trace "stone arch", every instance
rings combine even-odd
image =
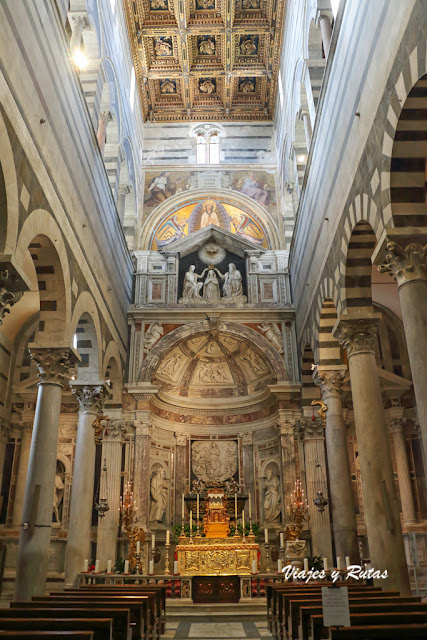
[[[145,222],[141,232],[140,249],[149,249],[154,231],[159,226],[160,222],[173,212],[181,208],[184,204],[190,200],[195,203],[204,199],[214,197],[223,202],[232,204],[251,214],[255,214],[265,228],[267,242],[270,249],[277,249],[281,247],[277,225],[264,207],[251,198],[238,192],[215,189],[204,189],[184,193],[180,193],[170,197],[153,210]]]
[[[5,123],[0,114],[0,252],[8,254],[14,252],[16,242],[18,234],[19,208],[19,203],[18,184],[12,147]]]
[[[81,357],[81,361],[78,365],[78,381],[86,380],[90,381],[102,379],[102,334],[98,310],[95,302],[92,296],[89,292],[82,292],[79,297],[75,305],[71,322],[70,343],[73,335],[76,340],[75,346]]]
[[[333,300],[329,298],[325,298],[321,310],[318,328],[318,357],[317,361],[320,366],[342,365],[341,348],[339,343],[333,336],[333,329],[338,319],[337,310]]]
[[[372,309],[372,263],[371,258],[377,241],[373,230],[371,226],[368,222],[362,220],[355,225],[350,237],[346,259],[345,274],[345,299],[343,303],[344,308]]]
[[[42,210],[36,210],[28,217],[23,226],[19,237],[16,252],[16,258],[21,265],[25,265],[28,250],[33,262],[37,280],[40,302],[39,328],[35,340],[45,344],[47,339],[42,334],[49,335],[48,341],[50,345],[61,345],[68,344],[67,339],[69,335],[71,300],[71,289],[70,276],[67,253],[60,230],[51,215]]]
[[[120,356],[118,348],[115,342],[111,341],[106,348],[103,361],[102,374],[104,379],[110,381],[110,385],[107,385],[110,396],[106,401],[106,404],[121,404],[123,381],[123,374]]]
[[[303,412],[306,414],[312,411],[311,406],[312,399],[320,399],[320,389],[314,384],[313,377],[313,371],[312,366],[315,362],[315,358],[314,351],[311,344],[305,344],[303,351],[301,371],[302,382],[301,395],[301,401]]]
[[[153,376],[160,362],[175,345],[185,338],[191,337],[195,337],[201,334],[205,334],[211,332],[211,326],[209,320],[204,320],[181,326],[175,329],[159,340],[152,349],[147,357],[144,361],[139,377],[139,382],[151,382]],[[284,381],[288,380],[288,375],[283,360],[277,350],[270,344],[266,338],[252,328],[246,326],[224,321],[218,320],[215,330],[219,332],[228,333],[241,339],[245,339],[265,355],[275,374],[277,381]]]

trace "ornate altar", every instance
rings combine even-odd
[[[176,550],[177,554],[179,573],[185,575],[213,576],[218,575],[250,575],[252,568],[252,562],[257,560],[259,548],[254,535],[245,536],[235,535],[228,538],[230,518],[227,512],[227,499],[224,490],[220,489],[207,490],[204,509],[203,524],[204,536],[180,536]]]

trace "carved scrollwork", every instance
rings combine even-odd
[[[378,266],[379,272],[388,272],[392,276],[399,286],[413,280],[427,280],[427,245],[423,246],[417,243],[409,243],[405,246],[395,241],[388,238],[386,244],[387,251],[384,264]]]
[[[353,319],[350,321],[341,321],[333,335],[346,350],[349,357],[357,353],[366,352],[370,352],[375,353],[376,343],[377,343],[378,321],[363,318],[359,319]]]
[[[36,362],[39,378],[42,383],[52,383],[62,385],[68,383],[72,375],[76,361],[76,357],[70,349],[66,348],[29,348],[31,358]]]

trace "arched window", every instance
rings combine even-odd
[[[217,125],[211,126],[213,125],[204,124],[206,125],[198,125],[190,131],[190,137],[196,137],[196,164],[220,164],[220,138],[225,135],[223,128]]]
[[[204,134],[198,133],[196,140],[196,160],[197,164],[207,164],[206,153],[206,139]]]
[[[209,164],[220,164],[220,139],[218,133],[214,132],[209,137]]]

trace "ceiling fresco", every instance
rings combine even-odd
[[[156,122],[199,121],[272,120],[275,101],[281,37],[285,0],[123,0],[138,86],[145,120]]]

